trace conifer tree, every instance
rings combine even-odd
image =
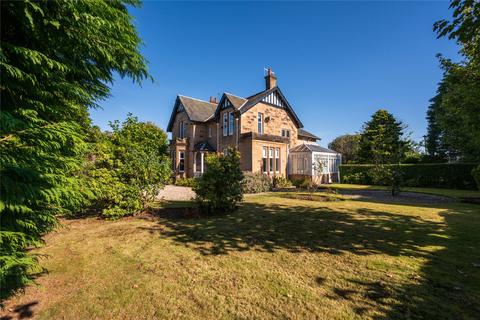
[[[85,149],[84,134],[90,124],[88,108],[97,106],[98,100],[108,97],[114,72],[123,77],[131,77],[136,83],[148,77],[145,60],[139,52],[140,41],[125,5],[140,5],[136,0],[90,1],[84,0],[44,1],[1,1],[1,43],[0,66],[1,70],[0,153],[0,191],[1,195],[0,214],[0,285],[3,298],[13,289],[26,283],[36,264],[36,257],[25,250],[30,247],[41,244],[41,235],[53,228],[57,224],[56,215],[66,208],[75,208],[84,200],[86,190],[75,177]]]
[[[365,123],[360,139],[360,143],[358,157],[361,163],[396,163],[402,160],[405,156],[409,142],[404,137],[404,127],[403,123],[395,119],[393,115],[386,110],[380,109],[373,114],[371,120]]]

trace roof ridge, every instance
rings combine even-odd
[[[248,99],[242,97],[228,92],[224,92],[224,94],[226,94],[239,98],[246,100]]]
[[[213,103],[209,101],[203,100],[196,98],[191,97],[179,94],[177,95],[180,97],[186,98],[190,99],[195,100],[202,102],[211,104],[216,105],[217,105],[217,103]]]

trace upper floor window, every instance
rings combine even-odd
[[[233,135],[234,129],[234,116],[233,112],[230,112],[229,115],[229,127],[228,132],[229,130],[229,135]]]
[[[258,133],[263,134],[264,130],[263,115],[264,114],[259,112],[258,115]]]
[[[227,136],[228,134],[228,115],[229,114],[225,113],[223,115],[223,136]]]
[[[282,129],[281,132],[281,136],[284,137],[290,138],[290,130],[288,129]]]
[[[179,132],[178,136],[181,140],[182,139],[186,137],[186,123],[182,121],[179,124]]]
[[[211,138],[212,136],[212,127],[210,124],[208,127],[208,137]]]

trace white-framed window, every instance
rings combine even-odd
[[[211,138],[212,136],[212,127],[210,124],[208,127],[208,137]]]
[[[224,148],[223,151],[223,155],[226,156],[230,153],[229,152],[228,148]]]
[[[279,173],[280,171],[280,148],[276,148],[275,151],[275,169],[276,173]]]
[[[227,136],[228,134],[228,115],[229,114],[225,113],[223,115],[223,136]]]
[[[282,129],[281,132],[281,136],[284,137],[290,138],[290,130],[288,129]]]
[[[233,135],[234,129],[234,116],[233,112],[230,112],[229,115],[229,124],[228,131],[229,131],[228,133],[230,136]]]
[[[269,172],[272,173],[274,172],[274,156],[275,150],[274,148],[270,148],[269,151]]]
[[[267,173],[267,163],[268,149],[267,147],[263,147],[262,152],[262,171],[263,173]]]
[[[185,153],[184,151],[180,151],[179,154],[179,172],[184,172],[185,168]]]
[[[264,130],[263,115],[264,114],[259,112],[258,115],[258,127],[257,129],[259,134],[263,134]]]

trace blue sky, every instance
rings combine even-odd
[[[212,95],[219,97],[224,91],[245,97],[264,89],[264,67],[271,67],[278,77],[278,84],[308,130],[322,138],[321,144],[325,146],[338,135],[358,132],[374,111],[384,107],[408,125],[414,139],[419,140],[426,132],[425,114],[429,99],[435,94],[436,86],[442,75],[435,54],[441,53],[450,58],[458,59],[457,49],[454,43],[445,39],[436,39],[431,27],[436,20],[452,17],[446,1],[430,2],[314,2],[292,3],[285,2],[239,3],[229,2],[189,3],[145,1],[142,8],[131,10],[144,45],[141,50],[149,62],[149,71],[156,81],[137,86],[128,79],[117,79],[112,87],[112,97],[101,102],[103,109],[91,111],[93,122],[106,130],[110,120],[123,119],[129,111],[144,121],[151,121],[165,129],[176,95],[181,94],[207,100]]]

